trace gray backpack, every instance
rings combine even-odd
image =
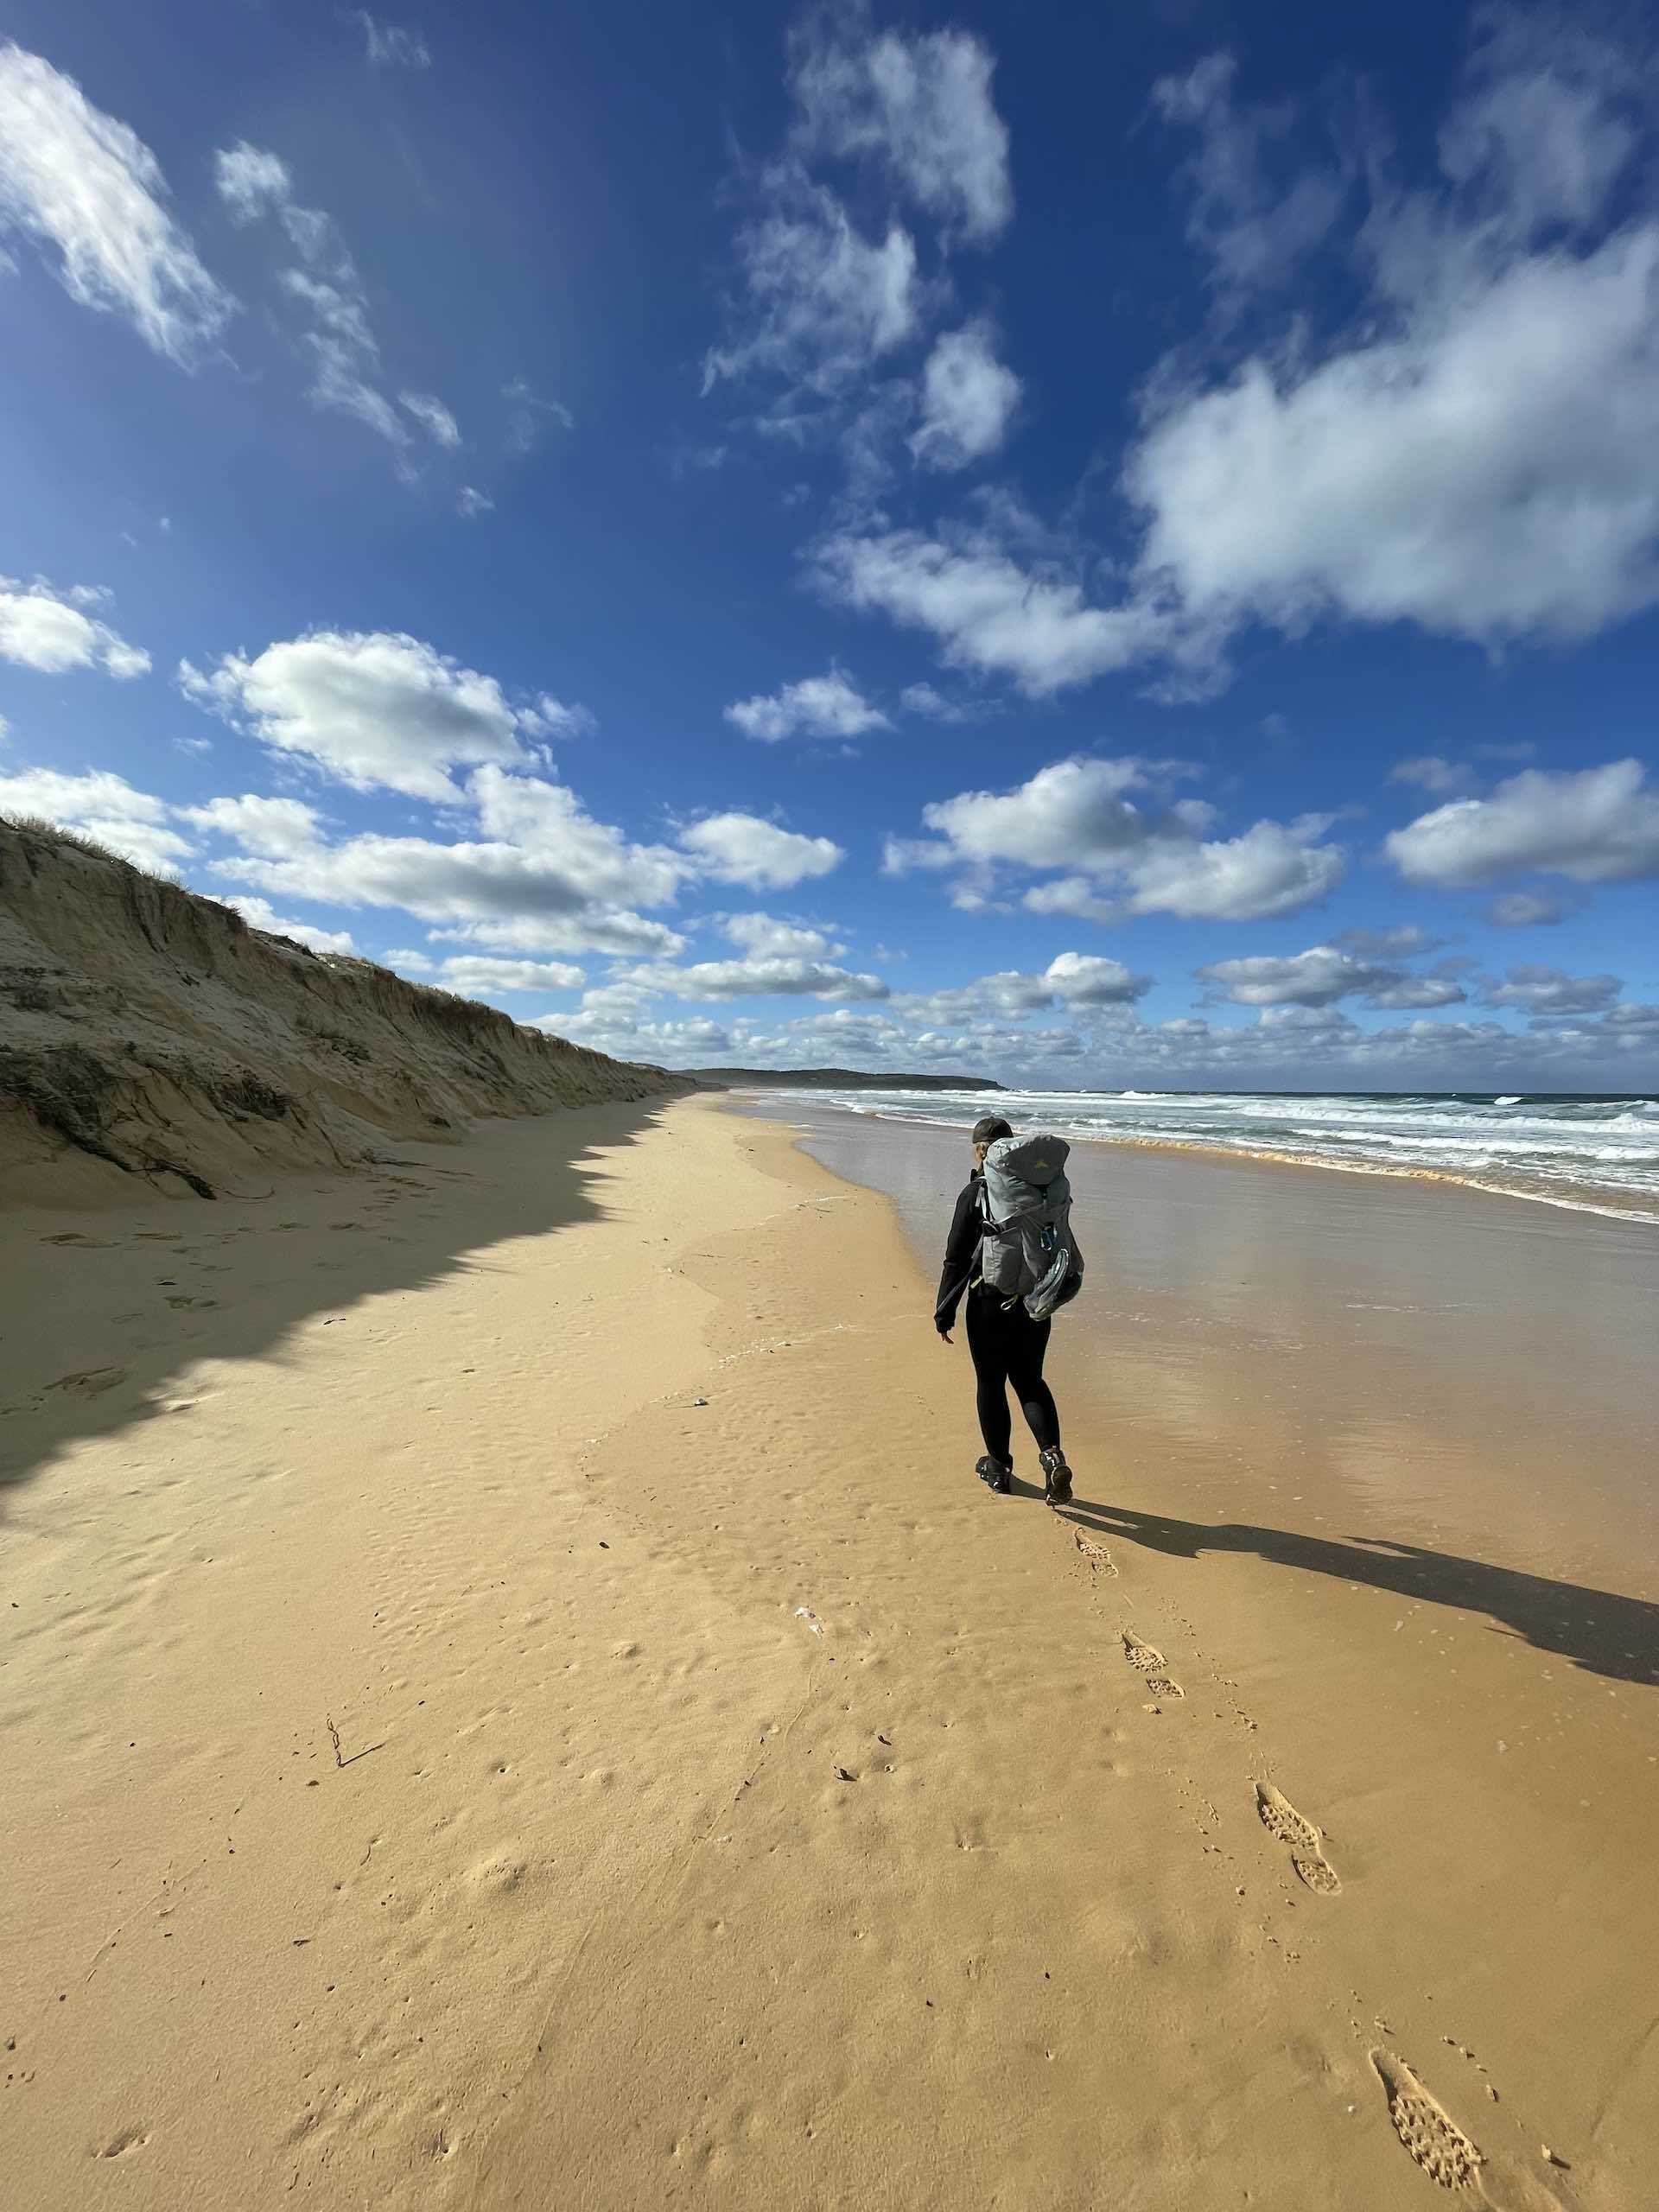
[[[1040,1135],[998,1139],[986,1154],[982,1198],[985,1224],[981,1253],[982,1279],[1009,1304],[1021,1299],[1033,1320],[1045,1320],[1080,1290],[1084,1262],[1071,1226],[1071,1188],[1064,1168],[1070,1146],[1057,1135]]]

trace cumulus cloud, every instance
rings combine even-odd
[[[890,996],[890,986],[874,974],[855,972],[823,960],[782,956],[690,963],[684,966],[648,965],[628,971],[624,979],[656,991],[668,992],[689,1001],[731,999],[762,995],[807,995],[827,1000],[883,1000]]]
[[[903,627],[930,632],[949,664],[1007,677],[1031,696],[1044,696],[1135,664],[1175,643],[1168,617],[1148,601],[1105,608],[1090,603],[1082,583],[1052,562],[1029,566],[986,529],[954,529],[938,533],[903,529],[874,532],[833,531],[810,554],[814,579],[826,596],[856,610],[881,612]]]
[[[39,578],[28,582],[0,576],[0,658],[42,673],[61,673],[76,668],[99,667],[117,680],[128,680],[149,672],[151,664],[148,652],[128,643],[89,610],[103,604],[108,595],[94,588],[76,587],[60,594]]]
[[[230,898],[225,902],[240,913],[251,927],[267,933],[291,938],[319,954],[354,956],[358,950],[349,932],[325,931],[312,925],[279,916],[268,901],[255,896],[239,895]]]
[[[434,978],[444,987],[466,996],[486,996],[495,994],[578,989],[585,981],[584,969],[569,963],[495,957],[480,955],[456,955],[430,964]]]
[[[893,30],[872,39],[859,16],[834,25],[827,16],[814,20],[797,39],[792,82],[800,112],[797,136],[804,151],[867,162],[952,234],[977,245],[989,244],[1006,228],[1013,212],[1007,130],[995,109],[992,91],[993,57],[980,40],[957,29],[912,36]]]
[[[113,772],[94,771],[76,774],[26,768],[9,776],[0,775],[0,815],[41,818],[86,835],[143,868],[161,871],[189,856],[192,848],[181,836],[167,827],[168,809],[160,798],[137,790]]]
[[[1528,871],[1554,873],[1582,884],[1630,880],[1659,874],[1659,792],[1647,786],[1643,763],[1629,759],[1580,772],[1525,771],[1500,784],[1489,798],[1457,800],[1420,817],[1385,839],[1386,855],[1414,882],[1446,887],[1477,886]]]
[[[1215,814],[1201,802],[1167,799],[1173,779],[1192,772],[1181,765],[1131,759],[1072,759],[1047,766],[1012,791],[968,791],[924,808],[931,840],[889,842],[887,867],[893,874],[917,866],[963,869],[969,896],[982,899],[1001,869],[1065,872],[1026,890],[1024,902],[1031,911],[1103,920],[1124,913],[1162,912],[1190,918],[1249,919],[1294,912],[1332,889],[1345,868],[1341,849],[1320,842],[1329,821],[1312,817],[1287,824],[1262,821],[1231,839],[1210,837]]]
[[[724,718],[751,738],[772,743],[796,736],[851,739],[874,729],[892,727],[887,715],[869,702],[844,672],[833,667],[829,673],[784,685],[774,694],[755,696],[726,707]]]
[[[480,836],[447,842],[429,838],[365,834],[327,842],[316,816],[296,803],[248,798],[219,800],[192,810],[191,818],[236,848],[210,862],[213,872],[271,895],[348,907],[400,908],[426,922],[445,926],[473,950],[550,954],[593,948],[620,953],[672,952],[682,942],[675,932],[632,910],[671,902],[693,868],[688,858],[666,847],[631,844],[616,827],[595,820],[568,789],[486,766],[472,776],[465,796],[477,814]]]
[[[295,859],[312,852],[323,835],[321,819],[315,809],[295,799],[249,794],[239,797],[219,796],[204,804],[180,810],[181,815],[200,830],[229,840],[250,853],[268,858]]]
[[[1344,998],[1356,998],[1376,1008],[1431,1008],[1465,1001],[1465,992],[1451,976],[1419,976],[1326,944],[1290,957],[1257,956],[1225,959],[1202,966],[1195,972],[1214,996],[1241,1005],[1260,1007],[1330,1007]]]
[[[946,662],[1001,675],[1037,696],[1132,667],[1152,667],[1166,696],[1200,696],[1226,682],[1229,644],[1253,623],[1295,637],[1321,620],[1416,627],[1486,647],[1586,638],[1659,601],[1659,219],[1625,217],[1629,180],[1637,173],[1636,68],[1559,24],[1484,42],[1440,134],[1437,174],[1421,189],[1403,188],[1381,156],[1367,165],[1364,203],[1343,238],[1339,293],[1357,302],[1351,321],[1334,329],[1304,317],[1272,343],[1172,356],[1149,382],[1144,424],[1120,473],[1139,543],[1115,593],[1102,587],[1100,563],[1032,561],[1012,533],[996,529],[842,527],[812,551],[815,578],[832,598],[932,633]],[[1239,106],[1224,62],[1162,87],[1161,103],[1201,131],[1194,232],[1230,283],[1263,284],[1308,246],[1335,251],[1340,163],[1306,190],[1258,188],[1263,148],[1278,142],[1284,115]]]
[[[925,365],[923,380],[923,420],[911,441],[912,453],[927,466],[941,471],[957,470],[999,449],[1022,391],[1020,378],[997,359],[990,333],[982,326],[971,326],[938,337]]]
[[[1489,979],[1482,993],[1484,1004],[1517,1008],[1534,1018],[1599,1014],[1613,1007],[1622,988],[1622,979],[1607,973],[1578,976],[1547,966],[1531,964],[1511,967],[1503,980]]]
[[[791,831],[750,814],[733,810],[706,817],[681,831],[679,844],[715,880],[745,886],[753,890],[785,889],[830,873],[845,856],[842,849],[827,837],[811,837]]]
[[[817,926],[790,922],[761,912],[724,916],[718,924],[723,935],[753,957],[816,959],[832,958],[845,948]]]
[[[895,1001],[895,1007],[907,1020],[922,1022],[931,1027],[969,1027],[988,1019],[1007,1020],[1058,1007],[1082,1014],[1129,1008],[1152,988],[1152,977],[1134,973],[1115,958],[1066,951],[1057,956],[1042,972],[1003,970],[928,993],[908,994]]]
[[[1405,619],[1434,632],[1491,644],[1537,636],[1581,638],[1659,599],[1659,225],[1644,220],[1611,229],[1611,194],[1634,142],[1619,113],[1618,68],[1567,29],[1500,38],[1479,49],[1469,88],[1446,120],[1438,188],[1404,192],[1378,172],[1356,250],[1372,293],[1354,327],[1322,350],[1250,356],[1220,382],[1165,389],[1159,414],[1126,469],[1126,486],[1147,521],[1141,569],[1175,593],[1188,613],[1230,627],[1254,619],[1294,632],[1323,614],[1379,624]],[[1217,127],[1236,133],[1241,118],[1230,106]]]
[[[124,316],[154,350],[188,367],[211,347],[236,305],[200,263],[190,238],[167,211],[168,188],[156,157],[127,125],[90,104],[78,85],[39,56],[9,42],[0,46],[0,227],[54,252],[63,288],[81,305]]]
[[[521,763],[527,758],[523,735],[541,734],[548,723],[535,707],[514,707],[498,682],[405,633],[322,632],[270,645],[252,659],[226,654],[211,674],[181,662],[178,680],[187,696],[246,729],[275,751],[297,755],[353,789],[386,788],[435,802],[454,801],[461,796],[448,772],[459,765]]]

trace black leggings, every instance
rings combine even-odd
[[[1020,1302],[1006,1310],[999,1295],[976,1286],[966,1300],[966,1337],[976,1372],[978,1418],[988,1454],[1002,1464],[1009,1459],[1011,1419],[1006,1389],[1011,1382],[1039,1450],[1059,1446],[1059,1418],[1053,1397],[1041,1374],[1052,1323],[1033,1321]]]

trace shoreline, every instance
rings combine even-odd
[[[166,2211],[182,2200],[530,2210],[556,2172],[571,2202],[1073,2207],[1217,2212],[1243,2199],[1408,2212],[1429,2193],[1400,2101],[1478,2145],[1484,2202],[1509,2212],[1641,2212],[1659,2140],[1646,1993],[1659,1694],[1608,1674],[1612,1599],[1450,1554],[1398,1512],[1394,1554],[1205,1513],[1168,1423],[1216,1421],[1264,1518],[1287,1450],[1267,1406],[1186,1400],[1160,1348],[1135,1418],[1089,1397],[1076,1334],[1058,1377],[1079,1500],[1064,1516],[1041,1509],[1023,1440],[1012,1499],[982,1488],[966,1358],[932,1338],[930,1294],[893,1203],[819,1165],[788,1124],[702,1098],[493,1126],[372,1176],[289,1185],[260,1207],[16,1217],[8,1338],[47,1362],[75,1316],[73,1372],[19,1414],[27,1471],[4,1497],[13,1625],[4,1721],[16,1867],[0,1963],[15,2048],[0,2124],[38,2212]],[[1537,1642],[1564,1607],[1569,1664]],[[129,1375],[94,1389],[127,1332]]]
[[[1543,1204],[1569,1211],[1659,1228],[1659,1210],[1644,1198],[1624,1205],[1593,1186],[1567,1186],[1595,1193],[1575,1198],[1551,1190],[1499,1182],[1456,1170],[1339,1159],[1199,1139],[1081,1134],[1068,1137],[1068,1142],[1104,1151],[1122,1150],[1200,1155],[1208,1159],[1288,1169],[1445,1185],[1526,1203]],[[804,1093],[795,1102],[854,1120],[878,1120],[893,1126],[944,1129],[956,1124],[855,1108]],[[734,1095],[760,1099],[769,1094],[758,1090]],[[795,1094],[780,1094],[785,1103]]]

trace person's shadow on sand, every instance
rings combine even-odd
[[[1276,1564],[1389,1590],[1415,1600],[1486,1613],[1538,1649],[1560,1654],[1581,1667],[1616,1680],[1659,1687],[1659,1606],[1642,1599],[1584,1587],[1385,1539],[1332,1540],[1244,1523],[1204,1524],[1076,1498],[1061,1513],[1095,1533],[1133,1541],[1172,1556],[1195,1560],[1206,1552],[1253,1554]]]

